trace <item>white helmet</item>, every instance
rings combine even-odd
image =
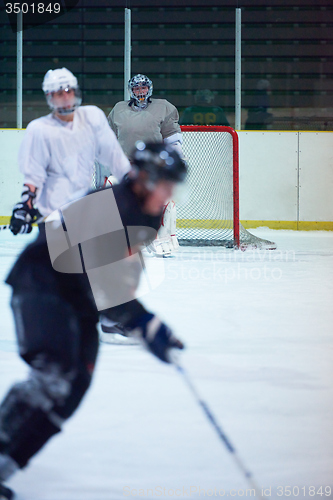
[[[129,80],[128,87],[131,99],[136,101],[139,106],[146,106],[152,94],[153,90],[153,84],[151,80],[145,75],[141,74],[137,74]],[[148,91],[147,94],[134,94],[133,89],[137,87],[141,87],[143,86],[148,87]]]
[[[60,69],[50,70],[46,73],[43,81],[42,88],[46,97],[49,106],[51,110],[63,115],[72,113],[77,108],[81,105],[82,100],[80,91],[77,79],[73,74],[73,73],[64,67]],[[70,89],[74,89],[75,97],[73,104],[69,107],[56,107],[53,102],[53,93],[62,90],[68,91]]]

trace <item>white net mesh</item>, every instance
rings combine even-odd
[[[92,188],[95,189],[101,188],[105,186],[106,185],[106,181],[110,174],[109,169],[101,164],[96,160],[95,159],[92,180]]]
[[[196,246],[217,245],[231,247],[235,246],[234,224],[239,224],[240,246],[250,246],[260,248],[276,248],[274,243],[258,238],[245,229],[234,216],[234,195],[233,166],[238,157],[238,148],[234,143],[230,127],[182,127],[183,141],[182,147],[189,169],[188,177],[189,195],[185,202],[177,204],[177,236],[181,245],[191,245]],[[238,183],[235,190],[238,197]],[[233,151],[236,146],[237,151]]]

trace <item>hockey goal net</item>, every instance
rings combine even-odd
[[[199,246],[216,245],[230,247],[248,247],[273,249],[277,246],[272,242],[258,238],[245,229],[240,223],[239,216],[239,158],[238,135],[231,127],[217,126],[182,126],[183,143],[182,148],[189,168],[188,175],[188,183],[189,191],[186,201],[177,204],[177,235],[180,245],[188,245]]]

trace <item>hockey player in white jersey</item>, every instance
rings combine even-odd
[[[114,107],[108,117],[109,123],[116,135],[125,153],[129,159],[137,141],[162,142],[170,145],[184,158],[181,146],[182,142],[181,130],[178,122],[179,116],[177,108],[165,99],[152,99],[153,83],[146,75],[138,74],[129,81],[128,86],[131,100],[118,102]],[[149,250],[158,256],[169,256],[180,247],[176,235],[176,207],[174,201],[170,200],[165,207],[157,239],[149,246]]]
[[[32,121],[28,126],[20,147],[18,158],[19,167],[24,176],[24,183],[21,201],[15,205],[10,224],[10,229],[14,234],[31,232],[33,222],[42,220],[53,211],[68,202],[75,193],[81,190],[87,190],[91,187],[95,159],[104,166],[120,181],[130,169],[130,164],[110,127],[102,110],[95,106],[81,106],[81,94],[77,79],[67,68],[48,70],[41,85],[52,113]]]

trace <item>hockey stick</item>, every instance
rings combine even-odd
[[[172,361],[175,367],[180,374],[183,378],[193,395],[198,404],[200,405],[206,416],[214,428],[218,435],[220,439],[231,454],[238,468],[242,473],[248,482],[251,487],[255,490],[255,494],[259,499],[266,500],[266,497],[262,494],[262,490],[257,484],[253,478],[252,474],[246,467],[228,438],[216,420],[210,409],[205,401],[203,401],[195,387],[192,382],[188,374],[183,367],[179,365],[177,361],[174,358]]]
[[[6,225],[0,225],[0,231],[3,230],[9,229],[10,227],[10,225],[8,224]]]

